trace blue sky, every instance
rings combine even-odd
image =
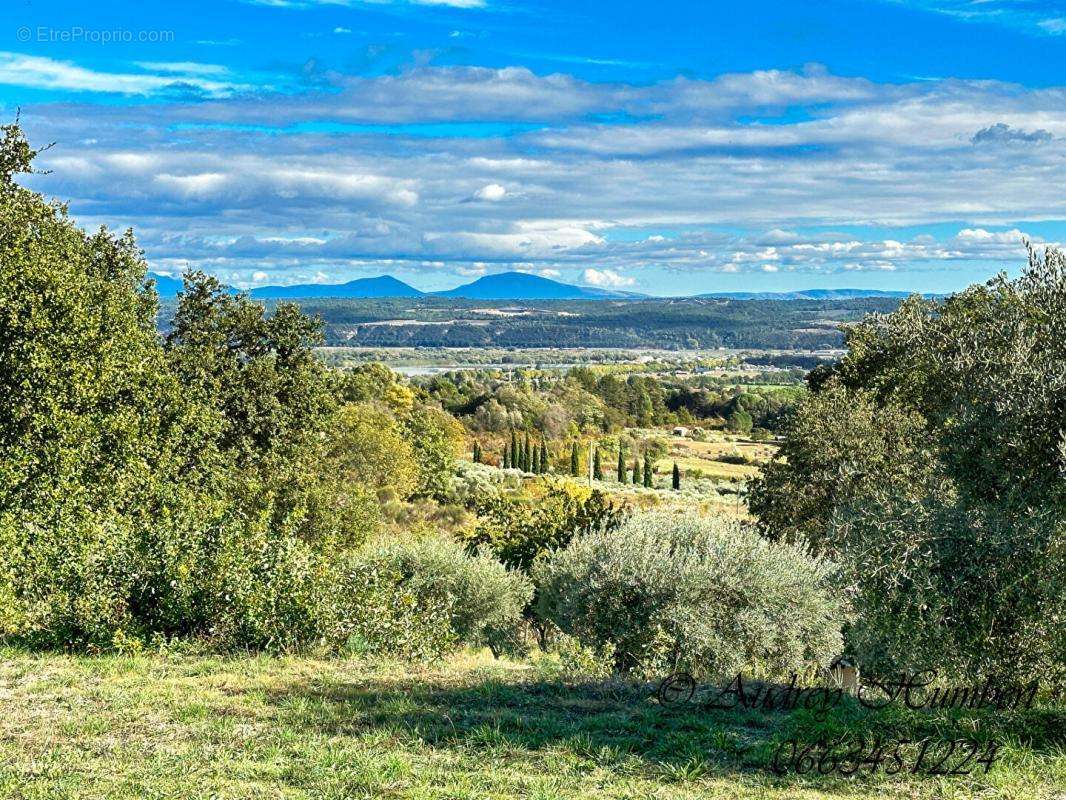
[[[8,120],[19,106],[32,139],[57,144],[40,158],[50,173],[32,178],[34,188],[69,201],[72,214],[85,226],[133,227],[153,269],[172,274],[193,266],[239,285],[339,281],[389,272],[425,290],[448,287],[487,273],[518,269],[583,284],[666,294],[720,290],[867,287],[949,291],[1021,264],[1023,237],[1040,244],[1066,242],[1066,3],[1057,0],[822,0],[818,3],[600,0],[292,0],[92,3],[21,1],[0,10],[0,102]]]

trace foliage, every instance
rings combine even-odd
[[[931,441],[922,415],[894,404],[879,405],[869,391],[850,391],[835,383],[810,396],[797,408],[776,458],[766,466],[762,477],[753,482],[749,503],[750,510],[760,518],[772,538],[809,542],[821,549],[839,550],[825,541],[834,509],[848,498],[865,497],[878,488],[903,496],[918,494],[931,479],[935,468],[931,456]]]
[[[441,538],[429,537],[412,541],[395,541],[371,547],[346,559],[335,592],[338,620],[334,637],[357,649],[421,657],[438,656],[458,646],[489,646],[498,651],[507,649],[515,640],[522,612],[532,596],[532,583],[519,572],[508,570],[492,557],[483,553],[469,554],[460,544]]]
[[[450,415],[439,407],[423,403],[413,408],[405,422],[405,437],[409,440],[414,451],[417,470],[416,495],[439,500],[446,500],[451,477],[455,470],[455,460],[462,450],[465,434],[461,425]]]
[[[860,615],[850,632],[851,645],[864,662],[883,670],[923,660],[952,665],[961,673],[982,676],[1017,670],[1037,674],[1064,664],[1062,625],[1066,587],[1066,433],[1066,257],[1051,249],[1042,256],[1031,251],[1028,266],[1017,281],[1002,276],[939,302],[910,297],[893,314],[871,317],[848,332],[848,353],[836,367],[821,369],[811,384],[813,391],[794,416],[779,460],[754,487],[751,505],[773,537],[806,538],[821,549],[839,555]]]
[[[397,415],[404,415],[411,411],[415,402],[415,392],[402,379],[398,374],[383,364],[374,362],[362,365],[341,374],[338,380],[338,391],[342,401],[350,403],[362,403],[373,402],[382,403]]]
[[[538,594],[538,613],[584,644],[593,648],[613,647],[617,671],[652,676],[680,668],[694,674],[718,676],[743,670],[784,674],[811,662],[826,663],[839,652],[842,605],[830,588],[830,565],[790,545],[768,543],[754,532],[720,519],[655,512],[633,516],[615,531],[597,531],[582,535],[537,563],[534,573]]]
[[[736,408],[731,412],[727,418],[727,427],[732,431],[743,434],[748,434],[752,430],[753,422],[751,415],[742,408]]]
[[[0,365],[0,636],[44,646],[120,648],[162,637],[207,637],[219,645],[287,650],[320,640],[329,620],[325,592],[336,553],[361,541],[379,522],[375,498],[362,482],[373,478],[365,469],[353,485],[344,485],[351,449],[329,451],[353,420],[336,414],[334,380],[311,350],[320,340],[318,323],[290,304],[279,304],[272,314],[202,274],[189,274],[165,342],[156,331],[157,300],[132,235],[85,234],[70,221],[64,209],[17,185],[12,176],[29,171],[32,152],[17,126],[7,126],[0,147]]]
[[[843,577],[858,619],[850,630],[849,645],[869,669],[882,673],[899,669],[920,670],[933,665],[945,672],[991,676],[1018,674],[1035,676],[1048,688],[1066,686],[1066,575],[1066,527],[1050,508],[1019,510],[996,503],[975,503],[932,490],[917,501],[883,494],[841,511],[833,523],[833,533],[845,553]]]
[[[569,481],[547,478],[529,486],[524,493],[484,493],[471,497],[470,501],[480,520],[467,540],[470,549],[486,546],[506,566],[529,573],[537,556],[566,545],[575,534],[611,527],[619,523],[621,511],[604,492],[573,484]]]
[[[198,530],[218,525],[226,514],[213,475],[222,458],[215,445],[222,420],[187,396],[170,369],[154,328],[155,295],[145,281],[146,269],[131,235],[85,234],[68,219],[65,208],[17,186],[12,175],[28,172],[33,154],[17,126],[5,126],[0,151],[0,439],[0,633],[53,645],[109,644],[113,633],[148,626],[181,631],[203,619],[202,585],[171,586],[181,569],[198,565],[204,548],[190,547]]]
[[[378,493],[388,490],[404,500],[411,496],[419,485],[419,468],[414,447],[407,435],[404,425],[385,406],[375,403],[364,402],[344,405],[340,410],[331,428],[328,455],[333,472],[343,475],[350,485],[367,487]]]

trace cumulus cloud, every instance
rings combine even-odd
[[[582,278],[585,283],[592,286],[602,288],[621,288],[635,285],[635,279],[630,277],[624,276],[610,269],[604,269],[586,268],[582,274]]]
[[[474,199],[486,201],[495,202],[503,199],[507,193],[505,187],[495,183],[491,183],[479,188],[473,195]]]

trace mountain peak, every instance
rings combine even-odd
[[[470,283],[445,291],[432,293],[442,297],[494,300],[598,299],[632,296],[623,293],[587,287],[571,285],[530,273],[512,271],[483,276]]]

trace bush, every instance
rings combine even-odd
[[[715,460],[722,463],[741,465],[750,465],[754,460],[735,450],[734,452],[722,453],[715,456]]]
[[[848,557],[841,560],[843,582],[852,588],[852,604],[857,616],[848,632],[848,646],[867,670],[887,675],[901,669],[915,671],[935,666],[943,673],[993,677],[1009,674],[1039,679],[1046,688],[1066,687],[1066,572],[1066,524],[1046,510],[1004,508],[1001,504],[968,504],[932,493],[920,503],[883,495],[835,515],[832,538],[843,543]]]
[[[334,641],[367,651],[423,658],[435,657],[461,646],[489,646],[495,653],[510,648],[515,641],[522,613],[532,596],[532,584],[525,576],[509,570],[486,553],[468,554],[461,545],[442,538],[431,537],[419,540],[394,542],[369,548],[350,557],[341,572],[336,591]]]
[[[783,674],[812,662],[826,663],[840,651],[843,616],[840,599],[830,590],[830,565],[791,545],[769,543],[750,530],[724,520],[658,512],[635,515],[613,532],[595,532],[580,537],[536,564],[534,574],[539,595],[538,614],[593,649],[614,648],[616,671],[653,677],[675,668],[714,677],[742,670]]]

